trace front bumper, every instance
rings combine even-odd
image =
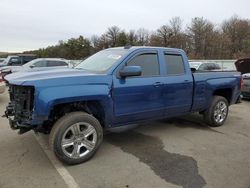
[[[249,100],[250,96],[250,78],[248,77],[243,77],[243,85],[241,93],[242,93],[243,97],[244,98],[248,98]]]
[[[250,99],[250,91],[242,91],[242,94],[243,98]]]
[[[7,117],[9,121],[10,128],[14,130],[18,129],[19,130],[19,134],[22,134],[32,129],[32,127],[29,123],[29,121],[26,121],[27,124],[22,124],[18,121],[14,115],[14,106],[9,103],[9,104],[6,108],[5,114],[4,117]]]
[[[32,117],[34,105],[34,88],[29,86],[22,86],[10,85],[9,87],[10,101],[5,111],[5,115],[9,120],[10,127],[13,129],[20,129],[20,132],[26,132],[26,130],[30,130],[32,127]]]

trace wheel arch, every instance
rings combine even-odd
[[[224,88],[222,89],[217,89],[213,92],[213,96],[220,96],[226,98],[229,104],[231,103],[232,99],[232,89],[230,88]]]
[[[106,122],[105,106],[101,100],[87,100],[85,101],[77,101],[65,103],[59,103],[53,106],[50,111],[48,118],[48,121],[45,122],[43,126],[47,133],[49,133],[55,122],[62,117],[67,114],[71,112],[75,112],[80,111],[85,112],[94,116],[100,123],[103,128],[105,128],[107,123]]]

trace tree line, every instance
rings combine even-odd
[[[137,30],[131,30],[127,31],[116,26],[109,27],[106,32],[99,36],[94,34],[91,38],[86,38],[82,36],[76,38],[72,38],[66,41],[59,41],[57,45],[51,46],[37,50],[25,52],[26,53],[32,53],[36,54],[40,57],[60,57],[70,59],[83,59],[92,54],[98,51],[106,48],[129,45],[136,46],[160,46],[165,47],[180,48],[186,51],[190,59],[232,59],[250,56],[250,20],[240,18],[237,16],[233,16],[218,25],[202,17],[197,17],[192,19],[190,24],[184,27],[183,26],[183,22],[180,17],[175,17],[169,20],[167,24],[163,25],[154,31],[150,31],[144,28],[141,28]]]

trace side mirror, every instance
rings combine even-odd
[[[142,73],[142,68],[139,66],[126,66],[121,70],[119,71],[119,75],[122,77],[136,76],[140,76]]]
[[[194,68],[190,68],[192,73],[196,72],[196,69]]]
[[[33,65],[28,66],[31,68],[32,68],[36,67]]]

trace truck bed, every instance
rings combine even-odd
[[[193,102],[192,111],[202,111],[206,109],[209,105],[211,102],[213,94],[214,91],[223,90],[228,93],[228,100],[230,100],[230,104],[232,104],[236,103],[237,99],[235,96],[239,96],[240,94],[240,86],[241,76],[240,72],[234,71],[210,71],[206,72],[197,72],[193,73],[194,83],[194,89]]]

